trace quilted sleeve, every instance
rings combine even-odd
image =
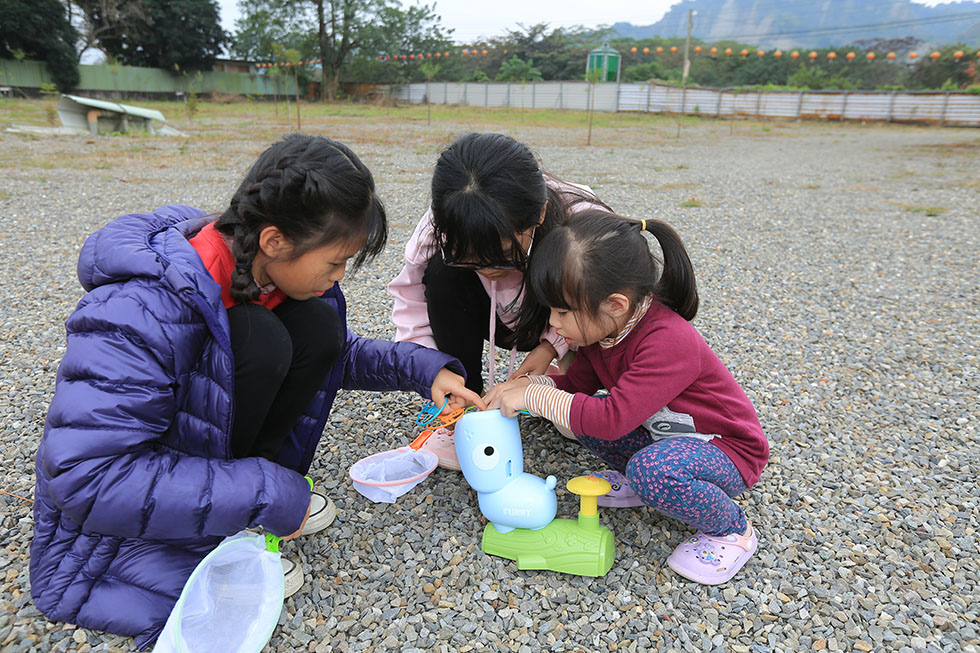
[[[442,352],[409,342],[393,342],[361,337],[348,330],[344,359],[344,371],[342,387],[346,389],[385,391],[398,390],[415,392],[426,398],[430,398],[432,384],[439,371],[445,367],[465,378],[465,370],[457,359]]]
[[[156,315],[136,295],[118,292],[94,302],[86,299],[68,321],[67,350],[62,362],[39,453],[39,468],[51,479],[47,485],[53,502],[85,531],[115,536],[170,539],[229,534],[259,523],[275,534],[286,535],[298,529],[309,501],[309,487],[301,475],[264,459],[225,460],[184,455],[160,444],[176,414],[173,349]]]

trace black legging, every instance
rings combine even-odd
[[[257,456],[275,460],[286,437],[313,397],[342,350],[346,337],[338,313],[325,301],[314,298],[302,301],[288,299],[272,310],[255,304],[240,304],[228,309],[232,349],[235,363],[234,397],[235,411],[231,443],[234,458]]]
[[[453,356],[460,360],[466,372],[466,387],[482,396],[484,386],[483,375],[483,343],[489,339],[490,299],[475,271],[446,266],[440,256],[436,255],[429,262],[423,275],[428,316],[437,348],[442,352]],[[497,316],[495,336],[497,346],[510,349],[506,342],[513,333]],[[518,351],[529,351],[539,344],[539,336],[533,336],[518,344]]]

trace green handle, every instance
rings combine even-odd
[[[281,538],[270,533],[266,533],[265,540],[266,550],[270,552],[277,553],[279,552],[279,546]]]
[[[279,552],[279,545],[281,541],[281,538],[271,533],[266,533],[265,540],[266,550],[270,552],[277,553]],[[313,487],[313,481],[311,477],[305,476],[304,478],[306,479],[312,493]]]

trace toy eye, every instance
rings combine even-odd
[[[487,471],[496,467],[499,461],[499,455],[493,446],[487,445],[485,446],[476,448],[473,452],[472,457],[474,465],[481,470]]]

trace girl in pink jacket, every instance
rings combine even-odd
[[[511,349],[509,377],[526,373],[543,374],[554,359],[563,357],[570,348],[548,323],[548,309],[524,294],[524,272],[539,240],[581,207],[603,205],[587,187],[564,182],[542,172],[529,148],[507,136],[493,133],[474,133],[459,138],[440,155],[432,178],[431,205],[406,245],[404,268],[387,286],[394,299],[393,320],[396,327],[396,341],[411,341],[457,357],[466,369],[467,387],[478,393],[483,393],[483,342]],[[515,374],[513,368],[517,351],[529,352]],[[489,384],[494,385],[494,357],[491,345]]]

